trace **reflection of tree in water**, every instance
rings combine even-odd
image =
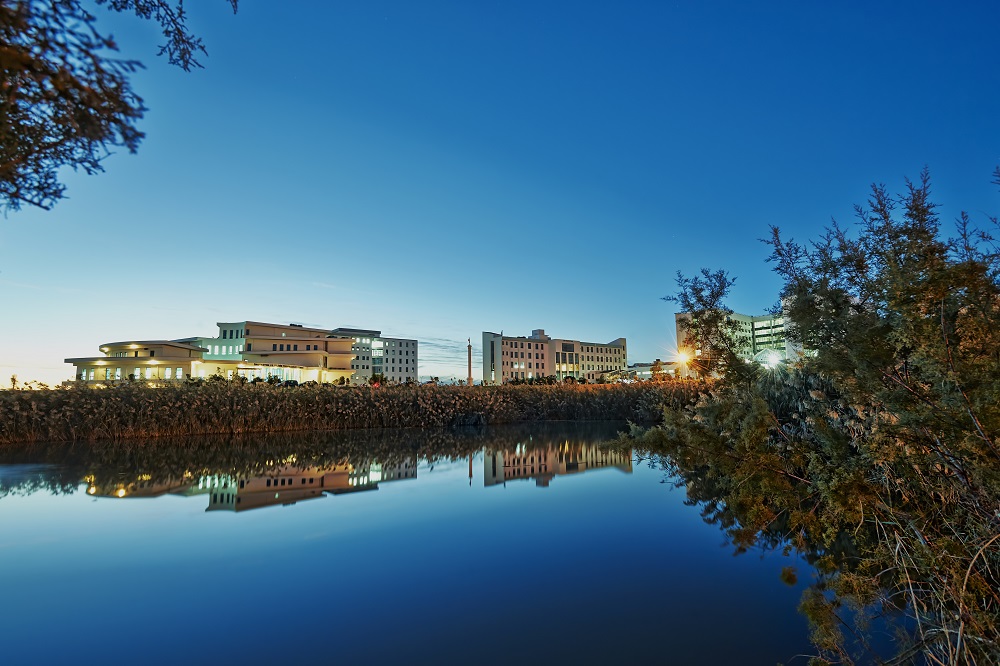
[[[79,466],[28,463],[20,463],[12,461],[0,468],[0,498],[12,495],[21,495],[25,496],[40,492],[46,492],[54,495],[69,494],[76,490],[80,482]]]
[[[893,537],[893,528],[912,529],[968,563],[973,554],[959,541],[943,547],[941,533],[916,522],[921,510],[941,521],[943,515],[932,513],[940,498],[904,497],[898,492],[884,492],[881,506],[871,488],[866,488],[866,474],[831,463],[818,455],[798,459],[791,448],[782,451],[780,459],[766,439],[759,446],[747,446],[745,441],[699,439],[709,431],[668,427],[633,433],[618,440],[622,446],[638,448],[637,459],[666,472],[666,481],[686,489],[686,504],[698,507],[704,520],[719,527],[740,554],[754,548],[788,553],[796,552],[815,569],[814,582],[804,590],[800,610],[809,619],[813,641],[819,652],[814,663],[998,663],[995,634],[990,631],[997,614],[997,572],[984,563],[983,568],[962,567],[969,572],[969,589],[976,585],[979,608],[959,607],[939,578],[943,572],[929,566],[933,556]],[[968,632],[963,638],[975,641],[968,660],[940,659],[939,645],[948,629],[965,620]],[[781,578],[792,585],[797,573],[787,567]],[[873,503],[859,521],[858,505]],[[895,635],[891,648],[886,637]],[[968,638],[974,625],[976,638]]]
[[[141,441],[111,442],[84,447],[39,446],[0,457],[0,465],[31,465],[35,473],[0,478],[0,496],[45,491],[61,493],[73,492],[84,479],[92,488],[143,488],[151,495],[197,483],[198,477],[259,477],[284,468],[329,470],[348,464],[359,469],[376,464],[389,468],[417,458],[431,463],[464,459],[482,450],[537,449],[569,443],[591,447],[613,439],[620,427],[612,423],[558,423],[501,426],[492,428],[412,429],[297,433],[285,433],[239,437],[197,437],[168,440],[158,438],[153,446]]]

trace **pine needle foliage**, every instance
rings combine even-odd
[[[943,238],[926,171],[899,196],[891,196],[883,185],[873,185],[867,205],[857,207],[858,226],[849,230],[834,223],[817,241],[801,245],[771,229],[771,261],[784,282],[782,300],[792,339],[811,353],[778,370],[731,371],[688,410],[664,410],[664,424],[637,436],[654,460],[675,477],[707,519],[724,529],[738,550],[759,546],[800,550],[817,566],[816,583],[805,593],[801,609],[812,622],[817,663],[1000,664],[1000,347],[1000,255],[996,243],[997,218],[986,218],[986,229],[975,228],[968,214],[959,215],[954,238]],[[864,624],[874,616],[893,621],[903,635],[893,655],[877,654],[865,639]]]

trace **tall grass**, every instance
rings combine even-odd
[[[253,384],[214,382],[157,387],[131,382],[97,389],[80,386],[47,391],[0,391],[0,447],[37,442],[94,441],[213,434],[235,434],[368,428],[432,427],[568,420],[628,420],[639,423],[657,422],[664,406],[679,408],[694,401],[704,384],[681,382],[624,385],[455,387],[447,386],[341,387],[326,385],[288,387]]]

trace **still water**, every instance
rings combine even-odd
[[[93,451],[44,448],[0,459],[0,664],[48,663],[420,663],[611,663],[744,664],[804,663],[809,649],[807,622],[796,610],[811,569],[794,556],[752,550],[737,556],[716,526],[706,524],[683,492],[627,449],[607,447],[617,428],[599,423],[466,432],[408,431],[284,437],[255,440],[96,447]],[[795,566],[800,580],[793,587],[780,581],[780,571]]]

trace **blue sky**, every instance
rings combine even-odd
[[[995,31],[1000,15],[997,3],[859,3],[315,2],[288,6],[245,0],[234,17],[223,0],[191,4],[191,27],[207,44],[206,69],[185,74],[154,55],[160,40],[156,27],[97,8],[102,26],[116,36],[123,53],[147,64],[133,82],[150,109],[140,127],[148,134],[137,155],[112,155],[98,177],[66,172],[67,196],[53,211],[23,210],[0,220],[0,375],[55,382],[71,376],[63,358],[94,355],[103,341],[209,335],[218,321],[258,320],[372,328],[423,340],[421,374],[464,377],[465,339],[493,329],[521,335],[541,327],[554,336],[600,342],[627,336],[631,363],[666,356],[674,343],[673,306],[658,299],[674,290],[674,272],[723,267],[738,277],[730,306],[754,314],[774,304],[780,284],[764,261],[768,249],[758,241],[774,223],[799,240],[816,236],[832,217],[847,223],[873,180],[897,190],[926,165],[945,221],[967,209],[977,221],[1000,212],[1000,192],[989,180],[1000,159],[1000,72]]]

